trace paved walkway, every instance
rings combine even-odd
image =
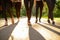
[[[49,24],[45,21],[47,20],[42,18],[40,23],[38,22],[39,23],[35,23],[35,18],[32,18],[31,21],[31,25],[29,27],[27,24],[27,18],[21,18],[19,22],[17,22],[13,25],[5,26],[0,28],[0,40],[60,40],[60,26],[56,21],[56,24],[55,25]]]

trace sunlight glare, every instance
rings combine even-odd
[[[24,22],[24,18],[23,20],[20,20],[18,24],[16,26],[11,35],[13,36],[13,38],[17,39],[21,40],[19,39],[24,39],[28,37],[29,33],[29,31],[28,33],[29,29],[27,25],[26,20]]]

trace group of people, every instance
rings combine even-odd
[[[28,22],[28,25],[30,25],[31,24],[30,19],[31,19],[31,12],[32,12],[32,9],[34,4],[34,1],[36,2],[36,24],[38,20],[37,18],[38,17],[38,8],[40,7],[40,17],[39,17],[39,23],[42,16],[43,5],[44,6],[43,2],[46,2],[47,3],[48,9],[50,11],[48,12],[48,23],[50,23],[50,19],[52,20],[52,24],[55,24],[54,19],[53,19],[53,9],[54,9],[55,4],[56,0],[24,0],[24,4],[26,9],[26,13],[28,18],[28,21],[27,22]],[[20,9],[21,9],[22,0],[2,0],[0,1],[0,7],[1,7],[0,9],[0,12],[2,10],[3,11],[2,14],[5,19],[5,25],[8,25],[8,22],[7,22],[7,15],[6,15],[6,10],[9,13],[10,16],[12,21],[12,24],[14,24],[14,17],[13,17],[13,14],[11,9],[14,6],[16,10],[16,14],[19,22],[19,17],[20,17]],[[1,8],[3,8],[1,9]],[[2,6],[2,7],[1,6]]]

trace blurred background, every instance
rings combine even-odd
[[[60,0],[56,0],[56,2],[55,7],[53,12],[54,16],[54,19],[60,23]],[[48,8],[46,2],[44,2],[44,5],[42,18],[49,18],[47,17],[48,15]],[[22,0],[22,4],[20,14],[21,12],[20,16],[22,17],[26,17],[26,10],[24,4],[24,0]],[[32,16],[35,16],[36,12],[35,4],[36,5],[35,1],[34,0],[34,5],[32,11]],[[13,12],[15,19],[16,17],[16,11],[14,7],[12,7]],[[0,15],[0,22],[2,22],[4,21],[2,20],[3,18],[1,14]],[[9,14],[8,13],[7,11],[7,17],[10,18]],[[40,11],[37,12],[40,13]],[[0,9],[1,9],[1,8],[0,7]],[[1,26],[1,23],[0,24]]]
[[[60,0],[56,0],[55,9],[54,7],[54,11],[53,14],[54,12],[54,17],[60,17]],[[47,17],[48,15],[48,8],[45,2],[44,3],[43,13],[43,17]],[[24,5],[23,0],[22,1],[21,12],[21,17],[24,16],[26,16],[26,10]],[[35,12],[36,12],[35,8],[35,4],[36,4],[34,1],[34,5],[32,11],[32,16],[35,16]],[[16,17],[16,11],[14,7],[13,8],[14,17]],[[0,15],[0,18],[2,18],[2,15]],[[9,16],[7,12],[8,18]],[[40,11],[39,10],[39,12],[40,12]]]

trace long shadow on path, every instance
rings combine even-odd
[[[12,25],[7,26],[0,30],[0,40],[8,40],[12,32],[18,23],[19,22],[15,23],[16,24]]]
[[[33,28],[31,27],[33,26],[29,26],[29,36],[30,40],[45,40],[43,36],[37,31]]]
[[[39,24],[38,22],[39,25],[55,33],[58,35],[60,35],[60,32],[55,31],[55,30],[48,27],[45,26],[47,25]]]
[[[57,24],[54,25],[46,23],[44,23],[44,24],[52,26],[57,28],[60,29],[60,25],[55,25]]]

